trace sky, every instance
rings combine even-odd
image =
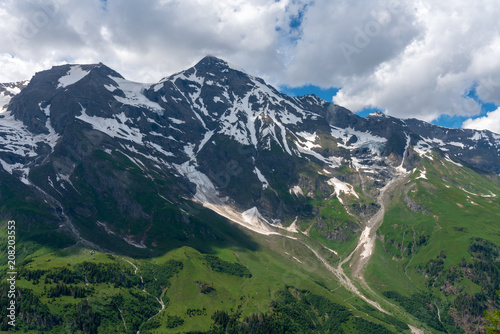
[[[497,0],[466,1],[462,0],[422,0],[406,1],[384,0],[147,0],[1,0],[0,5],[0,83],[29,79],[36,72],[64,63],[104,63],[130,80],[153,83],[168,75],[188,68],[207,55],[216,56],[235,64],[252,74],[263,78],[283,92],[293,95],[312,93],[363,115],[375,110],[400,118],[416,118],[446,127],[484,129],[500,133],[500,4]]]

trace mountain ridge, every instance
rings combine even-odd
[[[260,212],[267,222],[291,220],[293,209],[285,205],[281,199],[265,191],[270,185],[268,179],[273,168],[269,161],[259,166],[257,155],[264,157],[266,151],[280,150],[284,155],[308,160],[325,167],[328,174],[345,164],[355,170],[386,175],[382,185],[400,170],[412,170],[417,155],[423,155],[435,147],[487,172],[500,173],[499,153],[500,136],[484,131],[446,129],[415,120],[401,120],[390,116],[375,114],[363,118],[340,106],[333,105],[314,96],[290,97],[280,93],[261,79],[252,76],[218,58],[207,56],[191,68],[164,78],[155,84],[144,84],[127,81],[119,74],[101,63],[90,65],[62,65],[36,74],[26,87],[9,100],[8,109],[14,119],[20,120],[33,135],[48,134],[50,139],[42,149],[40,142],[32,144],[31,163],[45,155],[34,152],[53,151],[58,142],[64,140],[66,128],[72,129],[85,128],[119,140],[136,164],[146,157],[169,172],[182,177],[196,187],[195,197],[225,205],[224,196],[229,196],[242,213],[260,203]],[[243,198],[230,182],[234,179],[248,178],[262,184],[262,190],[254,189],[253,198]],[[227,140],[235,141],[237,151],[219,159],[211,159],[210,155],[218,150],[215,139]],[[290,190],[300,181],[296,173],[290,180],[282,180]],[[294,170],[295,158],[282,157],[280,161]],[[26,181],[29,173],[25,164],[21,169]],[[71,170],[71,167],[59,162],[60,169]],[[57,178],[69,180],[69,174]],[[203,163],[197,161],[199,154]],[[437,137],[424,137],[431,134]]]

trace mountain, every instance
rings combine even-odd
[[[54,283],[38,254],[58,254],[65,249],[92,249],[119,261],[118,256],[131,256],[143,274],[150,273],[146,258],[181,261],[185,269],[169,269],[181,276],[195,268],[185,279],[196,282],[196,274],[217,279],[212,272],[219,270],[242,273],[248,282],[268,281],[269,295],[258,308],[245,304],[243,314],[266,312],[270,301],[274,314],[295,319],[276,305],[279,279],[267,273],[255,274],[264,260],[276,274],[288,267],[299,290],[279,290],[282,296],[298,301],[323,294],[390,331],[410,330],[401,321],[434,333],[483,329],[484,321],[477,311],[498,306],[495,290],[500,282],[496,261],[500,186],[500,135],[486,131],[447,129],[413,119],[402,120],[376,112],[364,118],[312,95],[291,98],[239,68],[215,57],[205,57],[195,66],[151,84],[130,82],[104,64],[59,66],[35,74],[29,82],[0,85],[0,192],[2,221],[16,218],[19,241],[26,245],[17,255],[24,259],[26,272],[41,270],[50,289]],[[179,317],[179,330],[209,330],[177,311],[174,303],[158,327],[165,326]],[[347,316],[344,330],[359,332],[363,326]],[[159,300],[168,293],[169,280],[154,297]],[[356,297],[355,306],[341,301],[343,295]],[[127,296],[150,290],[138,284]],[[317,314],[322,308],[310,300],[309,312]],[[133,323],[134,330],[151,322],[147,318]],[[104,306],[81,305],[91,313]],[[461,299],[474,306],[464,308],[455,301]],[[392,290],[380,281],[397,281]],[[190,294],[168,297],[181,302]],[[215,254],[226,260],[215,260],[202,254]],[[249,278],[237,264],[255,273]],[[478,273],[485,265],[490,269],[484,277]],[[210,304],[210,311],[230,309]],[[245,298],[243,294],[226,292],[233,298]],[[330,292],[335,284],[343,290],[337,294]],[[53,329],[65,320],[53,318]],[[35,283],[22,286],[37,291]],[[410,307],[424,308],[415,315]],[[328,317],[316,320],[326,326]],[[246,283],[234,281],[234,289]],[[481,288],[484,280],[488,281],[488,289]],[[124,271],[125,278],[134,274]]]

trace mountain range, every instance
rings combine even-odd
[[[74,286],[67,298],[89,285],[84,261],[99,255],[103,267],[118,262],[125,275],[143,274],[128,287],[127,298],[155,297],[159,314],[135,321],[122,314],[108,315],[97,301],[122,295],[117,291],[105,292],[97,279],[88,304],[77,304],[93,319],[86,325],[55,316],[57,308],[72,304],[62,296],[57,302],[26,276],[18,283],[47,308],[45,315],[19,308],[27,329],[65,332],[63,328],[86,332],[134,331],[149,332],[230,331],[229,326],[276,326],[291,323],[287,330],[327,332],[335,327],[345,332],[481,332],[484,328],[483,311],[500,306],[495,292],[500,282],[500,225],[500,135],[487,131],[444,128],[415,119],[400,119],[376,112],[364,118],[314,95],[291,97],[281,93],[264,81],[223,60],[208,55],[193,67],[150,84],[131,82],[104,64],[58,66],[35,74],[30,81],[0,84],[0,221],[17,221],[18,253],[19,273],[41,271],[46,290],[57,286],[51,275],[62,267],[47,267],[46,261],[84,263],[74,271]],[[155,288],[143,278],[163,269],[149,267],[159,262],[181,261],[166,277],[169,282]],[[288,303],[305,308],[312,325],[283,307]],[[352,314],[330,328],[329,313],[341,310]],[[199,287],[195,294],[183,285],[181,278]],[[185,306],[192,300],[205,309]],[[258,298],[256,304],[244,298]]]

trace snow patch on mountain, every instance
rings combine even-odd
[[[463,167],[463,165],[459,163],[452,160],[448,154],[445,154],[444,156],[445,160],[454,164],[460,167]]]
[[[369,132],[362,132],[349,127],[344,129],[333,126],[331,126],[331,135],[336,138],[341,140],[343,142],[338,144],[339,146],[347,149],[352,150],[359,148],[368,148],[372,153],[379,154],[381,148],[387,141],[387,139],[379,136],[374,135]]]
[[[14,96],[20,93],[22,88],[26,87],[30,81],[31,80],[26,80],[20,82],[0,84],[0,115],[5,112],[10,101]]]
[[[480,131],[476,131],[473,136],[468,139],[475,141],[478,141],[484,138],[485,137],[487,137],[483,134],[484,133]]]
[[[313,134],[307,132],[301,131],[303,132],[297,132],[297,135],[305,139],[305,142],[302,142],[301,140],[301,144],[305,146],[309,150],[315,147],[321,147],[321,145],[315,143],[318,137],[316,134],[316,132],[312,133]]]
[[[295,186],[294,187],[289,189],[289,193],[292,194],[292,193],[298,196],[299,195],[304,196],[304,194],[301,188],[297,185]]]
[[[41,107],[41,102],[38,107],[44,112],[47,117],[46,123],[45,125],[48,130],[49,130],[49,134],[45,136],[45,142],[50,145],[50,146],[53,152],[55,146],[57,142],[60,137],[52,126],[51,123],[51,118],[50,120],[51,113],[50,109],[51,105],[49,105],[44,108]]]
[[[196,192],[193,198],[203,203],[224,204],[224,201],[218,197],[219,194],[211,180],[203,173],[197,170],[195,166],[191,164],[191,161],[187,161],[181,165],[173,164],[173,165],[181,175],[187,178],[188,180],[196,185]]]
[[[219,194],[211,180],[203,173],[197,170],[195,163],[191,160],[180,165],[176,164],[171,164],[180,174],[196,185],[196,192],[192,200],[199,202],[205,207],[238,224],[255,232],[266,235],[274,234],[279,235],[279,233],[273,231],[265,218],[260,213],[256,207],[240,213],[226,203],[227,199],[219,197]]]
[[[29,80],[25,80],[27,81],[22,81],[14,84],[12,84],[17,86],[4,86],[5,90],[10,93],[11,96],[14,96],[20,93],[21,92],[21,88],[19,87],[23,87],[26,86],[29,82]]]
[[[124,114],[123,112],[115,116],[115,118],[106,118],[95,116],[90,116],[86,113],[86,109],[80,103],[81,111],[81,115],[75,117],[89,124],[96,130],[103,132],[111,137],[118,138],[134,142],[142,145],[143,139],[143,135],[139,129],[131,127],[124,123],[129,120]]]
[[[408,150],[410,146],[410,139],[411,139],[409,135],[405,133],[406,139],[406,143],[403,155],[402,161],[400,165],[401,166],[396,167],[396,170],[400,173],[408,173],[408,171],[403,167],[407,153]]]
[[[15,172],[20,176],[20,180],[26,184],[31,184],[28,178],[30,170],[28,166],[34,158],[38,156],[37,150],[42,143],[49,145],[52,152],[60,137],[55,131],[51,125],[50,120],[50,104],[46,108],[39,108],[46,114],[47,118],[45,125],[49,132],[49,134],[44,133],[36,135],[32,134],[22,122],[23,121],[16,120],[14,116],[7,111],[3,112],[0,124],[0,152],[17,156],[15,163],[5,159],[0,159],[0,163],[4,169],[11,174]]]
[[[420,175],[415,179],[426,179],[427,181],[426,173],[426,169],[424,168],[421,172],[420,170]]]
[[[171,164],[166,161],[162,159],[162,157],[157,154],[153,155],[144,153],[139,151],[131,145],[120,143],[120,146],[127,152],[131,152],[140,155],[144,157],[150,161],[155,162],[154,166],[162,171],[162,166],[166,166],[168,168],[172,169],[174,168]],[[146,172],[146,167],[142,161],[127,154],[124,151],[118,150],[117,151],[124,155],[135,164],[143,171]]]
[[[13,171],[20,172],[21,176],[20,175],[20,179],[24,184],[28,185],[32,183],[28,179],[29,170],[30,169],[24,166],[24,165],[20,163],[16,163],[10,164],[5,161],[1,159],[0,158],[0,163],[3,169],[12,175]]]
[[[222,61],[226,64],[226,66],[229,68],[233,70],[241,72],[246,74],[246,71],[242,68],[232,63],[226,61]]]
[[[355,198],[359,198],[358,194],[355,191],[353,186],[347,183],[343,182],[338,179],[334,177],[327,181],[328,184],[334,187],[336,196],[338,197],[341,202],[340,195],[343,191],[346,195],[351,195],[357,197]]]
[[[142,241],[139,243],[135,242],[132,238],[133,237],[128,236],[126,237],[122,237],[123,240],[129,244],[135,247],[143,249],[147,248]]]
[[[289,112],[287,112],[287,108],[285,106],[284,108],[284,112],[281,116],[281,120],[283,124],[290,124],[297,125],[297,123],[302,123],[302,119]]]
[[[330,156],[332,157],[325,157],[319,153],[311,149],[317,147],[321,147],[321,146],[310,141],[302,141],[296,136],[297,140],[294,141],[300,156],[300,153],[305,154],[312,156],[326,164],[331,168],[335,168],[340,167],[343,159],[340,157]]]
[[[8,103],[9,103],[12,97],[12,96],[5,94],[5,92],[0,92],[0,114],[1,114],[6,111]]]
[[[265,189],[269,186],[269,184],[268,182],[261,172],[256,166],[254,169],[254,173],[256,174],[258,178],[261,182],[262,184],[262,188]]]
[[[199,153],[207,142],[210,140],[214,133],[214,132],[212,129],[211,131],[207,131],[204,136],[204,137],[200,143],[198,147],[197,153]]]
[[[270,225],[268,221],[261,215],[258,209],[255,206],[250,209],[246,211],[245,211],[241,214],[243,221],[252,227],[258,230],[263,231],[270,231]]]
[[[462,143],[458,142],[449,142],[446,144],[454,146],[459,147],[462,149],[466,148],[464,147],[466,146]]]
[[[154,92],[157,92],[164,87],[164,84],[163,83],[159,83],[159,84],[154,85]]]
[[[437,146],[443,151],[448,151],[450,150],[444,147],[447,145],[443,140],[436,138],[422,138],[424,141],[432,146],[438,145]],[[433,145],[434,144],[436,145]]]
[[[121,90],[125,95],[124,97],[113,95],[116,100],[121,103],[132,106],[140,108],[146,108],[163,116],[164,110],[159,104],[148,99],[143,93],[146,89],[151,88],[149,84],[138,83],[127,80],[119,77],[107,76],[111,79],[117,84],[117,88],[110,86],[105,86],[105,88],[112,92],[113,92],[117,89]]]
[[[144,144],[147,146],[149,146],[156,150],[158,152],[168,157],[174,157],[175,155],[171,152],[166,151],[159,145],[155,143],[149,141],[145,141]]]
[[[35,136],[27,130],[22,122],[14,119],[14,116],[10,115],[2,119],[0,123],[0,151],[9,153],[24,157],[37,157],[36,149],[39,142],[43,142],[48,143],[52,148],[56,143],[49,140],[55,141],[53,137],[49,139],[46,134],[43,134]]]
[[[90,73],[90,71],[86,71],[81,68],[80,65],[73,65],[63,77],[59,78],[57,88],[64,88],[77,82],[84,78],[84,77]]]
[[[471,195],[472,195],[485,198],[494,198],[498,196],[490,191],[488,192],[491,194],[479,194],[471,192],[467,190],[462,187],[460,187],[458,188],[465,192]]]
[[[433,159],[431,153],[432,149],[432,145],[431,145],[427,142],[423,140],[421,140],[417,142],[417,143],[413,148],[416,153],[420,155],[418,156],[424,157],[424,156],[430,159],[431,160]]]
[[[279,235],[279,233],[273,231],[265,218],[260,213],[256,207],[254,207],[242,213],[240,213],[226,203],[227,198],[220,198],[219,193],[210,179],[203,173],[197,170],[197,166],[196,159],[192,151],[194,144],[187,148],[187,153],[192,159],[187,161],[180,165],[174,163],[172,165],[178,172],[181,175],[196,185],[196,192],[192,200],[200,202],[203,206],[242,226],[260,234],[269,235],[274,234]]]
[[[217,204],[205,202],[200,203],[205,207],[215,212],[233,222],[245,228],[257,233],[264,235],[282,235],[279,233],[274,231],[270,225],[264,220],[259,219],[260,212],[257,215],[253,208],[242,213],[237,211],[230,206],[226,204]],[[292,237],[288,236],[283,236],[292,239],[297,239]]]
[[[168,119],[172,122],[176,124],[185,124],[185,121],[177,119],[172,117],[168,117]]]
[[[65,187],[63,182],[65,182],[69,184],[75,191],[79,193],[77,189],[74,186],[70,179],[70,175],[60,174],[56,174],[56,178],[57,182],[59,182],[62,187],[66,190],[66,187]]]

